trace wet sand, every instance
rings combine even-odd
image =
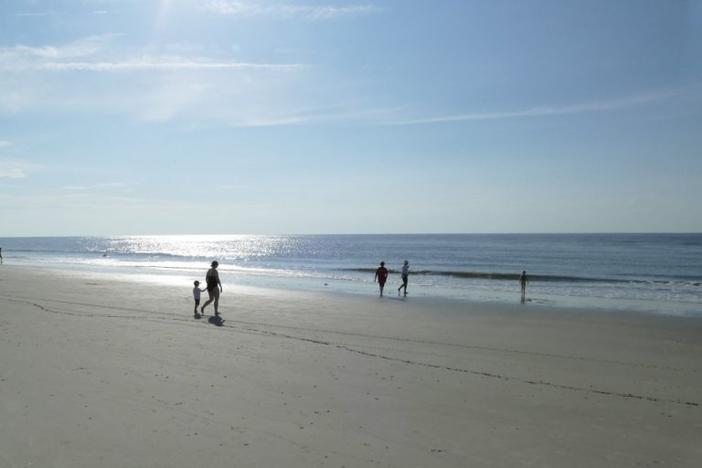
[[[513,305],[468,304],[412,299],[365,297],[244,288],[224,283],[221,312],[225,320],[221,327],[192,317],[191,285],[177,287],[112,280],[2,265],[0,277],[0,466],[111,467],[312,467],[390,467],[537,466],[570,467],[698,466],[702,465],[702,319]]]

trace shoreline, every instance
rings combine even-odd
[[[427,294],[414,295],[410,291],[409,300],[426,304],[441,303],[478,307],[497,308],[515,306],[522,310],[539,308],[554,310],[579,312],[653,315],[657,316],[698,318],[702,317],[702,304],[630,299],[574,296],[544,297],[528,294],[526,304],[520,304],[518,289],[515,285],[514,300],[507,300],[505,294],[493,297],[478,296],[474,297],[456,297]],[[99,269],[73,268],[54,264],[38,266],[4,264],[4,268],[15,268],[20,271],[41,272],[78,277],[99,277],[109,281],[130,282],[147,282],[164,286],[172,286],[187,287],[193,279],[198,279],[193,275],[162,274],[157,272],[147,273],[104,271]],[[238,276],[234,273],[234,280],[229,282],[236,287],[251,290],[280,291],[288,293],[312,293],[364,298],[377,297],[377,285],[372,283],[365,285],[366,289],[336,289],[332,286],[320,286],[324,281],[302,285],[289,282],[284,284],[267,283],[252,285],[257,276]],[[395,300],[394,290],[391,286],[386,292],[384,300]],[[223,270],[222,277],[232,276],[232,272]],[[194,271],[204,274],[207,268],[203,267]]]

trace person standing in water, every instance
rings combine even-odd
[[[409,271],[409,261],[405,260],[401,270],[402,285],[398,288],[398,296],[400,295],[400,291],[404,288],[404,295],[406,298],[407,294],[408,277]]]
[[[519,278],[519,282],[521,287],[521,302],[524,303],[526,299],[526,288],[529,281],[525,271],[522,271],[522,272]]]
[[[385,284],[387,280],[388,275],[388,271],[385,267],[385,262],[381,261],[380,266],[375,273],[374,282],[377,281],[379,285],[380,297],[383,297],[383,292]]]
[[[211,303],[214,302],[214,313],[215,317],[219,317],[218,308],[219,298],[220,294],[223,290],[217,270],[218,264],[216,260],[211,263],[211,269],[209,269],[206,275],[206,285],[209,298],[202,306],[200,310],[201,315],[204,315],[204,308]]]

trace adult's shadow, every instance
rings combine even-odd
[[[390,300],[403,302],[407,302],[408,299],[407,296],[396,296],[398,297],[392,296],[384,296],[384,299]]]
[[[212,324],[216,326],[222,326],[224,322],[224,321],[221,317],[217,316],[210,316],[208,319],[208,323]]]

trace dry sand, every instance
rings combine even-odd
[[[190,467],[464,467],[567,467],[702,466],[702,319],[524,307],[432,302],[427,300],[367,297],[238,288],[225,283],[221,310],[226,321],[220,328],[192,318],[189,284],[179,288],[4,266],[0,270],[0,467]]]

